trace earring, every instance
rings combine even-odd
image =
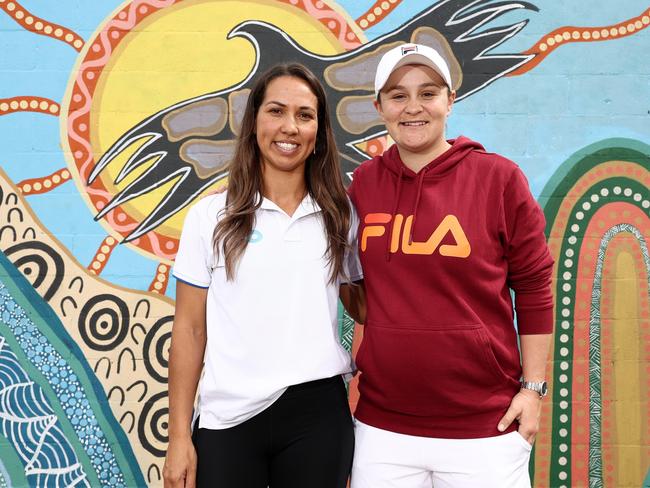
[[[316,145],[314,145],[313,151],[313,155],[317,154],[316,153]]]

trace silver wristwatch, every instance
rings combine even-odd
[[[534,391],[538,393],[541,399],[542,398],[547,395],[548,391],[547,381],[535,382],[527,381],[523,378],[521,381],[521,388]]]

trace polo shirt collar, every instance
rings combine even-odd
[[[303,199],[292,216],[292,219],[295,219],[306,216],[311,214],[320,212],[321,209],[317,202],[308,193]],[[258,193],[256,200],[257,202],[261,198],[260,208],[267,210],[273,210],[285,213],[281,208],[272,201]]]

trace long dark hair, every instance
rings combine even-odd
[[[293,63],[276,65],[260,76],[252,89],[247,102],[234,156],[230,165],[226,206],[213,234],[213,247],[217,256],[224,255],[227,280],[233,280],[237,264],[245,250],[255,223],[255,211],[260,207],[263,184],[260,153],[255,133],[257,115],[265,96],[268,85],[276,78],[286,76],[299,79],[307,83],[318,102],[317,111],[318,127],[314,153],[307,158],[305,168],[305,182],[308,193],[321,209],[321,214],[327,237],[328,244],[325,257],[330,268],[330,282],[334,282],[343,269],[344,254],[348,246],[347,239],[351,215],[350,206],[340,173],[338,153],[331,125],[325,92],[319,80],[304,65]]]

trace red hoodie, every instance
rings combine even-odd
[[[355,415],[362,422],[386,430],[412,435],[446,438],[475,438],[500,435],[496,426],[520,387],[521,367],[509,287],[514,290],[519,334],[551,334],[553,305],[550,284],[553,263],[544,238],[545,217],[530,192],[523,173],[511,160],[486,152],[480,144],[463,137],[450,142],[453,146],[417,173],[404,166],[395,144],[382,155],[362,164],[355,172],[349,193],[360,217],[359,245],[367,295],[367,315],[364,338],[356,360],[360,373],[360,398]]]

